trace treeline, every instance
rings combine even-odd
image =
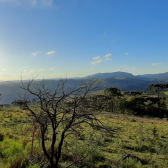
[[[164,118],[168,117],[168,97],[162,92],[168,89],[168,84],[150,84],[146,90],[147,91],[122,91],[119,89],[115,87],[110,87],[105,89],[104,91],[104,95],[90,95],[86,97],[85,96],[85,100],[83,100],[83,108],[91,108],[89,109],[95,112],[111,112],[125,114],[129,114],[141,116],[148,116],[155,117]]]

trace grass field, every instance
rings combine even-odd
[[[168,91],[163,92],[167,95],[168,95]]]
[[[100,91],[95,91],[90,94],[92,95],[104,95],[104,90],[98,90]]]
[[[80,140],[73,136],[68,138],[64,144],[63,153],[60,164],[60,167],[64,168],[75,160],[88,156],[83,161],[81,168],[93,167],[94,168],[141,168],[164,168],[168,167],[168,122],[165,120],[157,120],[160,122],[153,122],[149,119],[141,120],[137,121],[134,117],[130,118],[129,117],[113,118],[112,115],[98,115],[97,117],[110,129],[118,128],[117,132],[112,135],[99,131],[101,130],[93,131],[87,126],[84,125],[82,130]],[[0,168],[19,168],[18,165],[22,163],[22,167],[33,168],[39,168],[42,161],[43,155],[41,147],[41,143],[38,130],[35,132],[33,148],[32,147],[32,136],[33,124],[16,124],[23,120],[27,119],[26,111],[18,108],[10,108],[0,112],[0,134],[4,136],[4,140],[0,142]],[[16,125],[7,125],[10,123],[14,123]],[[81,167],[79,166],[71,166],[74,168]],[[31,156],[32,152],[34,156]]]

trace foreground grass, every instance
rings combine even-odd
[[[116,168],[152,168],[150,167],[164,168],[168,167],[168,125],[166,122],[162,123],[140,122],[133,119],[123,118],[115,119],[101,115],[96,116],[110,129],[118,128],[117,134],[109,135],[99,131],[95,132],[85,125],[84,124],[80,134],[80,138],[73,136],[69,137],[64,144],[64,147],[60,164],[60,167],[64,168],[76,160],[79,160],[85,157],[78,166],[71,166],[75,168],[79,167],[84,168],[90,167],[97,168]],[[7,168],[17,168],[22,167],[33,168],[37,168],[48,163],[43,156],[41,146],[41,142],[38,129],[36,130],[32,149],[32,140],[33,124],[16,124],[27,119],[26,111],[18,108],[9,108],[0,112],[0,133],[4,136],[4,140],[0,142],[0,167]],[[15,123],[15,125],[9,125],[9,123]],[[48,139],[49,143],[50,139]]]

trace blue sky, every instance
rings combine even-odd
[[[167,8],[168,4],[167,0],[102,0],[0,0],[0,80],[18,80],[21,78],[26,79],[38,74],[38,78],[42,78],[73,77],[81,77],[96,73],[122,71],[131,73],[135,75],[142,74],[168,72],[168,12]]]

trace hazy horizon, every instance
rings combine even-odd
[[[58,78],[64,78],[83,77],[97,73],[122,71],[130,73],[134,75],[150,74],[154,74],[167,72],[168,56],[168,50],[167,46],[168,42],[168,19],[167,21],[168,12],[167,7],[168,1],[148,0],[126,0],[108,0],[104,1],[98,0],[87,0],[83,1],[71,0],[66,1],[58,0],[0,0],[0,17],[1,21],[0,32],[0,80],[6,81],[11,80],[29,79],[33,75],[39,74],[39,79]]]
[[[117,71],[113,72],[99,72],[92,74],[90,74],[86,76],[78,77],[80,76],[68,77],[65,73],[64,76],[62,76],[54,78],[38,78],[38,76],[32,75],[34,76],[29,76],[29,78],[25,78],[25,79],[22,78],[14,80],[0,80],[0,82],[14,81],[29,80],[35,79],[36,80],[41,80],[45,79],[43,80],[56,79],[61,79],[59,78],[66,79],[77,78],[81,78],[96,74],[105,73],[113,73],[118,72],[125,73],[129,73],[129,72],[120,71]],[[159,73],[147,74],[139,74],[135,75],[134,74],[130,73],[130,74],[134,75],[135,76],[142,75],[152,75],[159,74],[168,73],[168,72],[161,72],[163,73]]]

